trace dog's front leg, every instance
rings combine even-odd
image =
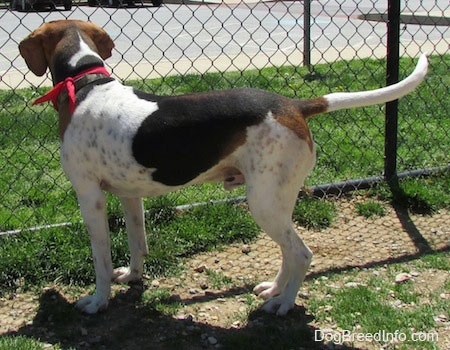
[[[106,202],[105,195],[100,188],[92,186],[89,190],[77,191],[78,200],[83,218],[90,236],[96,279],[96,289],[95,294],[83,297],[77,302],[76,307],[82,311],[91,314],[107,308],[109,299],[111,286],[112,266],[110,246],[109,229],[106,213]],[[83,186],[85,190],[87,186]]]
[[[130,262],[130,267],[121,267],[114,270],[113,277],[116,282],[122,283],[126,283],[142,279],[144,258],[148,253],[144,223],[144,215],[142,199],[140,198],[128,198],[122,197],[121,199],[122,205],[124,209],[128,240],[131,255]]]

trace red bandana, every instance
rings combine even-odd
[[[75,87],[74,82],[86,75],[91,74],[102,74],[109,77],[110,75],[107,70],[103,67],[94,67],[83,71],[74,77],[69,77],[55,85],[50,91],[43,96],[34,101],[33,105],[42,103],[47,101],[51,101],[55,109],[58,110],[57,105],[57,100],[62,91],[66,89],[68,94],[69,106],[70,113],[73,114],[75,109],[75,103],[76,99],[75,92]]]

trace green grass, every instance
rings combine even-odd
[[[17,336],[13,337],[9,336],[7,337],[0,337],[0,350],[12,350],[10,349],[19,350],[44,350],[46,345],[34,339],[28,338],[24,336]]]
[[[147,237],[149,252],[145,262],[145,272],[152,276],[165,275],[176,271],[181,259],[202,251],[209,250],[235,241],[248,242],[260,235],[260,230],[244,206],[225,203],[194,207],[183,211],[176,211],[165,197],[153,199],[149,204],[146,219]],[[92,284],[94,273],[89,238],[84,224],[79,223],[68,227],[47,229],[36,232],[25,232],[19,235],[0,237],[0,295],[7,292],[38,287],[43,284],[55,281],[65,284],[84,286]],[[316,229],[327,227],[331,222],[337,210],[332,202],[311,198],[304,198],[299,201],[295,210],[294,219],[302,225]],[[129,251],[124,224],[120,208],[109,205],[113,262],[115,266],[128,266]],[[208,276],[212,286],[227,285],[231,283],[225,276],[210,272]]]
[[[400,191],[394,194],[386,183],[368,191],[369,196],[373,196],[382,201],[389,202],[393,205],[402,207],[419,214],[431,214],[442,208],[450,208],[450,172],[444,171],[427,178],[404,178],[399,181]]]
[[[83,287],[92,286],[94,275],[88,235],[81,219],[74,193],[59,164],[59,146],[56,115],[50,106],[30,107],[29,101],[42,94],[43,90],[24,89],[15,91],[0,91],[0,161],[5,164],[0,179],[0,231],[61,222],[71,222],[70,226],[0,237],[0,295],[36,288],[55,282],[66,285]],[[177,272],[183,259],[201,251],[213,249],[232,242],[247,242],[258,236],[260,231],[243,205],[219,204],[196,207],[180,212],[174,206],[189,203],[231,198],[245,194],[243,187],[227,193],[221,185],[207,184],[145,201],[147,235],[150,251],[145,263],[145,273],[155,277]],[[358,279],[356,273],[336,274],[312,286],[311,298],[305,303],[318,322],[336,324],[343,329],[358,328],[365,332],[399,330],[409,335],[412,329],[427,331],[433,328],[433,316],[450,309],[449,300],[439,298],[439,294],[450,288],[448,280],[441,289],[426,296],[428,303],[423,302],[424,296],[416,291],[413,283],[391,284],[396,272],[411,266],[393,265],[384,278],[367,277],[355,288],[331,288],[330,284],[341,283],[342,279]],[[291,97],[306,97],[322,95],[331,91],[351,91],[384,86],[384,62],[379,60],[356,60],[315,66],[315,70],[323,79],[308,82],[306,69],[295,67],[270,68],[262,70],[220,74],[190,75],[130,83],[146,90],[161,94],[169,94],[248,86],[271,90]],[[311,185],[381,174],[383,168],[384,116],[382,105],[350,111],[342,111],[312,119],[310,125],[318,145],[318,163],[307,182]],[[431,57],[430,72],[426,82],[416,92],[400,101],[399,138],[399,170],[445,165],[449,162],[450,101],[447,97],[450,80],[446,70],[450,63],[450,55]],[[384,209],[379,201],[402,205],[415,212],[430,214],[442,208],[450,208],[450,174],[445,172],[433,177],[401,180],[401,194],[394,197],[387,186],[381,186],[368,192],[369,200],[357,206],[358,213],[366,217],[383,215]],[[276,329],[267,320],[244,332],[231,332],[223,342],[229,348],[274,347],[283,339],[286,348],[292,348],[310,338],[309,327]],[[294,219],[298,224],[313,229],[323,229],[332,223],[337,211],[334,202],[304,196],[295,207]],[[129,253],[120,204],[114,196],[108,195],[108,209],[111,232],[113,262],[115,266],[128,265]],[[138,307],[153,315],[174,316],[181,306],[166,289],[145,291]],[[450,271],[449,253],[425,255],[413,264],[416,269],[433,269]],[[40,349],[45,346],[38,341],[21,336],[0,337],[0,349]],[[233,285],[233,279],[208,269],[208,283],[213,289]],[[64,321],[66,317],[79,318],[71,306],[63,302],[60,309],[49,308],[52,319]],[[254,297],[247,296],[249,306],[242,318],[259,318]],[[404,76],[413,70],[413,60],[403,59],[401,70]],[[304,324],[304,315],[289,315],[293,324]],[[393,296],[409,307],[398,309],[391,305]],[[433,349],[433,342],[420,343],[420,348]],[[416,344],[406,343],[405,349]],[[43,320],[49,315],[39,314]]]
[[[211,287],[216,289],[227,288],[231,287],[233,283],[233,279],[232,278],[225,275],[223,273],[214,271],[210,269],[206,269],[206,274],[208,278],[208,285]]]
[[[448,253],[446,254],[432,254],[426,255],[415,264],[420,268],[438,269],[439,270],[450,271],[450,262],[449,255]],[[447,290],[450,290],[450,288],[447,288]],[[450,287],[450,284],[449,285],[446,287]],[[449,279],[448,283],[450,283]]]
[[[412,209],[418,212],[422,211],[429,212],[435,211],[442,207],[450,208],[450,177],[448,172],[443,172],[443,173],[431,179],[408,179],[401,182],[404,197],[397,198],[400,200],[404,200],[404,203]],[[433,182],[433,186],[429,186],[431,182]]]
[[[144,292],[141,298],[141,303],[140,307],[145,308],[147,312],[150,312],[156,314],[161,314],[167,316],[174,316],[181,306],[181,303],[176,301],[169,290],[161,288],[156,289],[151,289]]]
[[[370,218],[378,216],[384,216],[385,214],[385,209],[382,204],[379,203],[372,200],[369,200],[363,203],[356,203],[356,210],[358,214],[367,218]]]
[[[450,300],[439,295],[449,292],[450,280],[435,284],[432,288],[426,283],[426,288],[418,288],[416,284],[424,277],[432,283],[433,277],[429,278],[431,272],[438,273],[442,276],[449,272],[450,252],[428,254],[414,261],[380,266],[362,270],[358,269],[328,274],[306,282],[301,291],[309,296],[301,301],[305,308],[304,314],[301,307],[285,317],[285,324],[258,311],[253,298],[248,298],[246,303],[248,311],[241,314],[243,323],[253,323],[245,331],[227,333],[221,341],[226,349],[240,349],[259,348],[264,349],[281,348],[286,349],[339,348],[376,349],[380,348],[405,350],[416,349],[438,349],[436,331],[446,327],[437,325],[434,319],[436,315],[447,315],[450,308]],[[347,335],[365,334],[372,335],[382,332],[386,334],[401,334],[406,336],[406,342],[393,343],[378,341],[360,343],[351,341],[343,343],[313,343],[314,331],[324,331],[328,329],[339,335],[345,331]],[[398,284],[393,283],[397,273],[413,271],[418,275],[414,280]],[[412,340],[413,334],[429,335],[427,341]],[[304,327],[308,321],[310,328]]]
[[[397,284],[393,282],[396,274],[401,272],[418,271],[420,280],[420,274],[428,274],[430,269],[440,270],[444,272],[450,271],[449,264],[450,255],[447,251],[443,253],[433,253],[413,262],[389,265],[384,268],[386,271],[375,276],[368,273],[361,275],[359,270],[352,271],[342,274],[330,275],[314,284],[313,296],[309,302],[310,310],[319,322],[335,323],[339,330],[348,330],[354,333],[367,333],[374,334],[380,331],[393,334],[397,332],[406,335],[406,341],[398,345],[397,349],[435,349],[436,344],[432,341],[416,342],[412,340],[412,332],[435,333],[436,324],[434,317],[440,314],[446,314],[450,308],[450,300],[441,298],[441,293],[448,291],[448,281],[427,292],[419,291],[413,281],[409,281]],[[357,281],[357,283],[346,287],[347,281]],[[380,346],[387,345],[381,342]],[[366,271],[371,273],[373,269]]]
[[[77,222],[81,219],[74,193],[59,165],[59,143],[56,113],[50,105],[31,106],[31,102],[46,89],[23,89],[12,91],[0,91],[0,161],[3,165],[0,186],[0,231],[4,231],[58,222]],[[315,66],[315,70],[322,79],[307,80],[308,70],[303,67],[276,67],[253,71],[177,76],[151,80],[127,82],[148,91],[163,94],[178,94],[188,92],[248,86],[270,90],[290,97],[305,97],[318,96],[334,91],[351,91],[376,88],[385,85],[384,60],[362,59]],[[384,118],[383,105],[347,111],[341,111],[311,119],[309,123],[318,144],[318,164],[306,182],[311,185],[381,174],[383,170],[384,128]],[[449,142],[450,119],[447,112],[450,108],[450,103],[447,97],[450,78],[447,73],[447,68],[450,64],[450,55],[430,57],[430,71],[426,81],[417,90],[400,101],[399,134],[399,170],[420,168],[448,164],[450,151]],[[227,192],[219,185],[210,184],[203,186],[194,186],[166,197],[175,205],[233,197],[244,194],[243,189]],[[401,65],[402,77],[413,71],[415,61],[402,58]]]
[[[153,276],[163,275],[176,270],[181,259],[201,251],[209,250],[234,241],[247,242],[257,236],[260,231],[248,212],[240,206],[229,204],[217,204],[191,208],[182,212],[176,212],[170,207],[154,207],[147,216],[147,239],[150,251],[145,263],[145,272]],[[0,238],[0,294],[19,288],[26,289],[54,281],[72,285],[87,285],[92,283],[94,274],[88,234],[83,224],[78,224],[71,227],[48,229],[37,232],[28,232],[20,235]],[[115,266],[128,266],[129,252],[125,229],[122,221],[112,223],[113,232],[111,233],[112,247],[112,256]]]
[[[294,209],[293,216],[294,221],[298,223],[301,226],[311,229],[322,229],[330,226],[336,214],[336,208],[333,202],[312,197],[302,196],[298,201]]]
[[[90,283],[93,275],[88,235],[83,224],[74,193],[59,164],[58,138],[56,114],[50,106],[30,106],[30,102],[45,90],[24,89],[13,91],[0,91],[1,108],[0,113],[0,161],[6,164],[0,178],[0,231],[68,221],[71,226],[24,233],[18,236],[0,237],[0,292],[57,280],[69,284],[77,283],[83,285]],[[189,203],[231,198],[245,194],[243,187],[227,193],[220,184],[207,184],[202,186],[194,186],[166,196],[146,200],[148,241],[151,248],[146,263],[146,272],[153,275],[165,274],[175,268],[181,258],[237,240],[248,241],[260,232],[244,207],[225,204],[194,208],[182,213],[175,211],[174,206]],[[251,86],[275,91],[287,96],[300,97],[317,96],[333,91],[369,89],[384,85],[384,61],[365,59],[316,66],[315,70],[323,79],[312,81],[305,79],[308,71],[301,67],[277,67],[256,71],[178,76],[161,79],[130,82],[136,86],[162,95],[234,87]],[[307,182],[313,184],[373,175],[381,172],[383,155],[383,107],[375,107],[339,112],[311,119],[310,124],[319,146],[317,166]],[[444,69],[450,65],[450,55],[430,57],[431,65],[427,82],[411,95],[401,100],[400,166],[416,167],[447,164],[450,151],[447,141],[450,119],[447,114],[449,102],[446,97],[449,78]],[[377,190],[377,199],[400,202],[417,211],[428,212],[450,206],[450,177],[447,172],[430,179],[408,179],[401,182],[404,195],[399,201],[385,186]],[[294,220],[300,225],[314,229],[328,227],[337,213],[333,202],[303,197],[294,210]],[[108,195],[108,213],[112,232],[113,258],[115,266],[127,264],[128,251],[120,204],[116,196]],[[367,215],[381,215],[381,208],[369,203],[359,209]],[[414,61],[403,58],[401,70],[405,76],[414,68]],[[417,163],[403,162],[408,159],[419,159]]]
[[[185,339],[191,339],[193,344],[198,344],[202,333],[209,334],[213,331],[220,332],[217,337],[224,349],[272,349],[276,347],[286,349],[327,347],[332,348],[332,344],[315,343],[313,331],[333,328],[336,333],[348,331],[352,334],[375,334],[380,331],[392,334],[404,334],[407,340],[396,344],[380,341],[362,344],[345,343],[348,347],[363,348],[368,345],[379,348],[406,350],[438,349],[436,340],[412,341],[412,334],[422,333],[434,336],[438,330],[441,337],[446,324],[438,325],[434,318],[438,315],[448,315],[450,308],[450,299],[440,297],[443,293],[447,294],[450,289],[450,281],[448,277],[440,282],[433,281],[435,275],[446,276],[450,271],[450,252],[426,254],[419,259],[407,262],[387,264],[366,269],[356,269],[330,274],[307,281],[302,289],[308,297],[302,300],[302,306],[280,319],[257,310],[260,303],[253,294],[246,293],[240,296],[243,306],[230,322],[238,320],[246,327],[238,329],[222,329],[189,321],[182,326],[200,327]],[[47,325],[51,318],[52,330],[65,345],[53,344],[52,349],[69,349],[68,344],[78,344],[86,338],[80,336],[80,325],[91,334],[96,334],[105,320],[107,325],[117,327],[121,332],[105,330],[108,338],[121,345],[137,334],[144,339],[158,339],[158,325],[162,324],[176,334],[180,334],[180,323],[173,318],[184,306],[182,301],[168,289],[150,287],[128,301],[124,293],[114,298],[116,304],[108,313],[91,316],[82,315],[56,291],[45,292],[40,298],[40,309],[34,320],[36,327]],[[44,349],[44,344],[37,339],[9,335],[0,338],[0,350],[19,349]],[[397,274],[402,272],[415,273],[413,280],[397,284],[393,282]],[[133,312],[125,318],[132,322],[124,323],[119,317],[123,303],[131,303],[127,310]],[[161,343],[162,347],[173,348],[169,345],[187,346],[177,337]],[[420,282],[423,277],[428,283]],[[219,281],[224,279],[218,274]]]

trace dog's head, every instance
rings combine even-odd
[[[49,67],[53,75],[54,66],[57,65],[56,58],[60,56],[69,57],[77,52],[80,48],[80,37],[89,47],[93,51],[99,55],[103,60],[109,58],[114,47],[114,43],[108,34],[100,27],[90,22],[86,22],[78,20],[59,20],[45,23],[35,30],[19,44],[19,49],[20,53],[25,60],[28,67],[32,72],[38,76],[44,75],[48,67]]]

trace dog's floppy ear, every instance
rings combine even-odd
[[[38,76],[44,75],[47,69],[48,65],[44,50],[42,41],[42,37],[40,29],[36,29],[38,30],[33,31],[30,35],[20,42],[19,46],[19,50],[21,55],[24,59],[28,67],[32,72]]]
[[[90,37],[96,46],[99,54],[103,60],[104,60],[112,56],[112,50],[115,46],[113,41],[106,31],[99,27],[93,23],[89,22],[85,22],[86,26],[84,30],[86,34]]]

